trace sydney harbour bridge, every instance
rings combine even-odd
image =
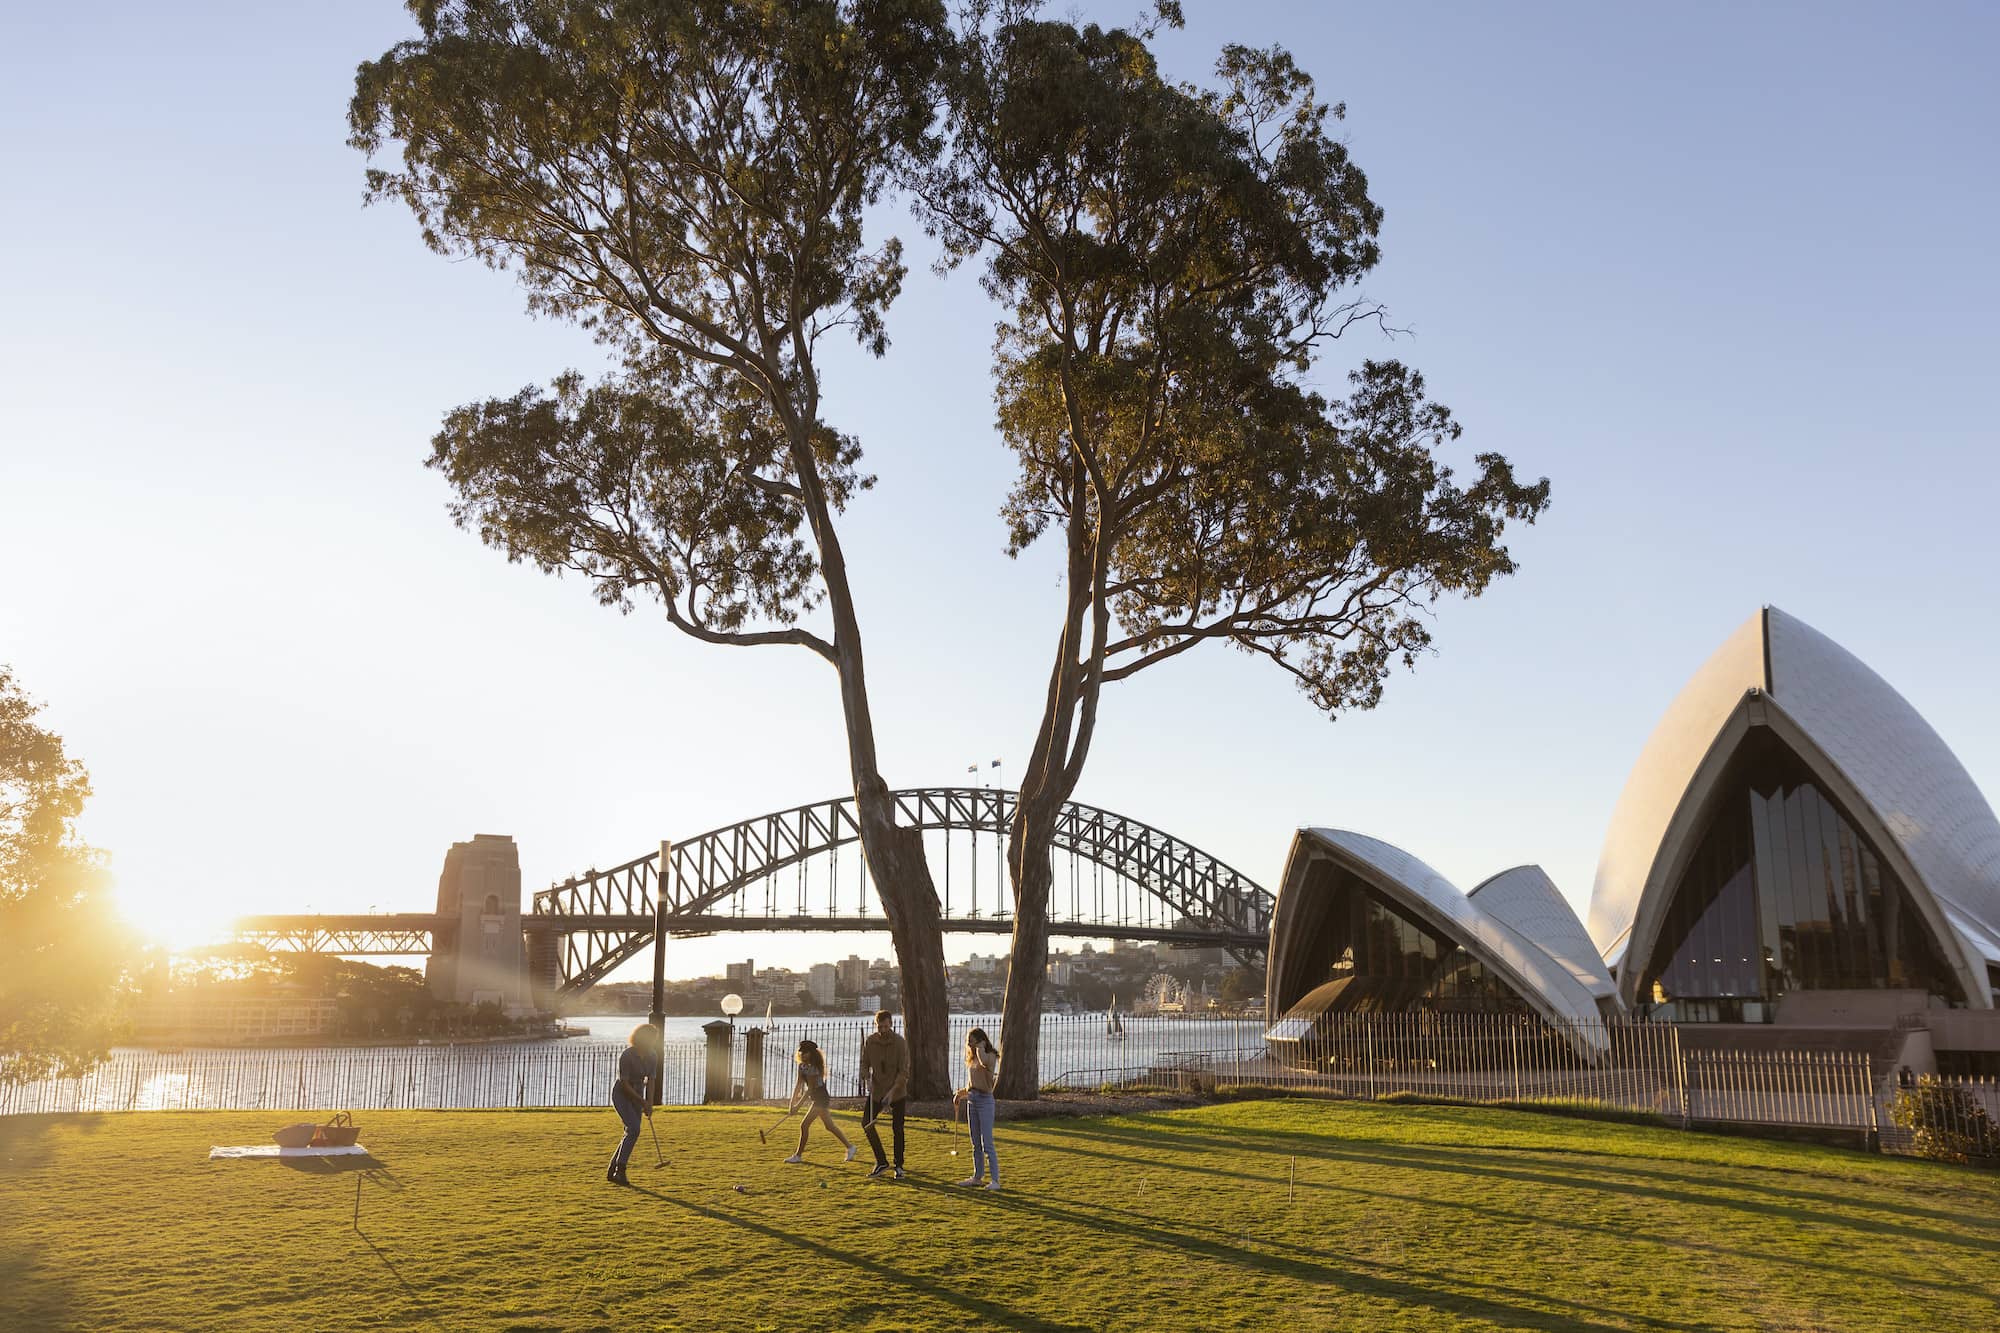
[[[591,869],[534,894],[531,911],[510,910],[492,898],[486,921],[519,922],[525,978],[536,996],[556,999],[581,994],[661,939],[760,931],[886,931],[887,922],[869,886],[853,799],[844,796],[757,816],[659,847],[606,870]],[[1260,959],[1266,947],[1273,898],[1265,889],[1203,850],[1140,821],[1091,806],[1069,802],[1062,811],[1054,839],[1055,879],[1050,901],[1051,935],[1225,949],[1240,960]],[[943,787],[892,792],[899,825],[922,830],[948,933],[1011,933],[1013,922],[1003,851],[1017,793],[999,788]],[[239,918],[235,938],[275,948],[352,955],[439,955],[481,914],[473,913],[276,914]]]

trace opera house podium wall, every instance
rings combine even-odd
[[[1608,1019],[1674,1026],[1699,1046],[1845,1047],[1918,1072],[2000,1073],[2000,820],[1949,747],[1897,691],[1839,645],[1777,608],[1763,608],[1735,631],[1688,682],[1647,741],[1616,805],[1603,847],[1585,926],[1538,867],[1516,867],[1464,893],[1411,853],[1353,831],[1309,827],[1296,833],[1272,918],[1265,1006],[1276,1056],[1352,1014],[1514,1014],[1574,1034]]]

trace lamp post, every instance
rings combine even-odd
[[[655,880],[654,946],[649,1020],[661,1043],[661,1051],[655,1056],[661,1067],[652,1084],[650,1105],[661,1105],[664,1068],[664,955],[671,869],[671,840],[662,840],[659,845],[659,861]]]

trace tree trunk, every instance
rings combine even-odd
[[[1002,1056],[996,1094],[1007,1099],[1036,1099],[1041,1085],[1039,1042],[1048,953],[1050,895],[1053,884],[1051,850],[1056,821],[1068,790],[1050,791],[1031,777],[1018,798],[1008,857],[1015,913],[1001,1030]]]
[[[896,825],[887,786],[877,779],[871,790],[856,792],[864,855],[889,921],[899,968],[906,1036],[912,1059],[910,1096],[933,1101],[950,1096],[952,1087],[948,1023],[948,1000],[942,950],[941,906],[929,871],[920,831]]]
[[[928,868],[920,831],[896,825],[894,806],[880,772],[859,626],[841,545],[814,459],[811,432],[797,427],[791,431],[793,466],[820,555],[821,573],[834,630],[833,645],[863,852],[889,922],[900,972],[906,1036],[912,1060],[910,1095],[926,1100],[950,1095],[948,1004],[943,962],[941,908]],[[792,418],[793,425],[816,420],[817,402]]]
[[[1038,1097],[1041,1080],[1039,1041],[1048,950],[1048,898],[1053,874],[1046,840],[1037,847],[1028,847],[1023,873],[1016,875],[1014,923],[1010,962],[1004,998],[1000,1040],[1003,1054],[997,1084],[997,1096],[1010,1099],[1033,1099]]]

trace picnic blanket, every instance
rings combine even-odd
[[[368,1149],[360,1145],[309,1147],[280,1147],[276,1143],[244,1146],[212,1146],[208,1159],[295,1158],[353,1155],[367,1155]]]

